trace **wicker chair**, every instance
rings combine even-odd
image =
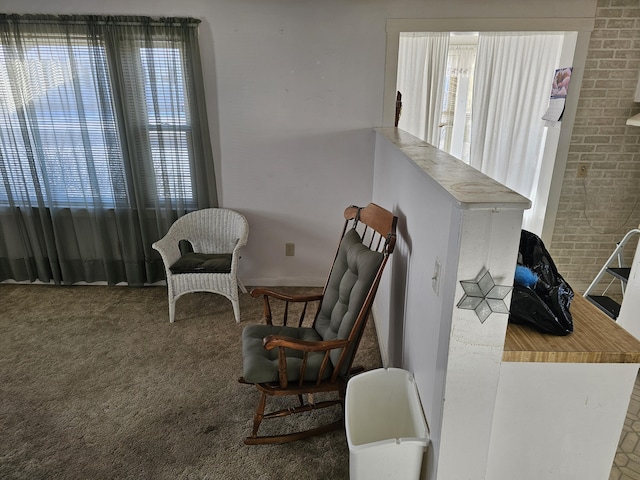
[[[237,277],[237,272],[240,248],[246,244],[248,236],[248,224],[244,216],[234,211],[220,208],[210,208],[191,212],[177,219],[164,237],[151,246],[160,253],[164,263],[168,290],[169,316],[170,323],[175,321],[175,304],[178,298],[187,293],[198,292],[210,292],[223,295],[231,301],[236,322],[240,322],[238,287],[246,294],[246,290]],[[180,247],[181,241],[186,241],[189,251],[183,252]]]

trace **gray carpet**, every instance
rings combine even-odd
[[[348,449],[344,430],[285,445],[245,446],[242,441],[249,432],[258,395],[253,387],[236,383],[241,373],[240,333],[244,325],[258,321],[262,315],[262,302],[241,294],[242,324],[235,324],[230,303],[221,296],[206,293],[186,295],[177,301],[176,322],[169,324],[165,287],[136,288],[95,286],[63,287],[1,284],[0,293],[0,479],[258,479],[348,479]],[[370,369],[381,365],[371,321],[355,362]],[[341,416],[339,407],[304,417],[303,424],[310,425]],[[268,421],[265,433],[295,426],[290,417]]]

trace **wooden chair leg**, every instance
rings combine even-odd
[[[257,407],[254,416],[253,428],[251,438],[256,438],[259,427],[264,417],[264,413],[266,404],[266,394],[262,393]]]

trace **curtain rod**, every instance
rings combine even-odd
[[[189,17],[160,17],[138,16],[96,15],[60,15],[38,14],[0,14],[0,23],[35,24],[58,24],[63,23],[68,24],[83,25],[89,23],[104,25],[141,26],[197,26],[201,21],[197,19]]]

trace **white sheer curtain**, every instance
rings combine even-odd
[[[443,133],[440,139],[439,148],[468,163],[469,159],[471,128],[471,102],[472,96],[470,92],[473,81],[474,66],[476,59],[477,41],[473,44],[450,44],[449,49],[446,76],[448,84],[446,95],[443,106]]]
[[[449,32],[442,33],[401,33],[400,37],[398,62],[397,89],[402,95],[402,113],[397,127],[416,136],[433,145],[439,145],[440,126],[444,93],[444,80],[446,71],[449,40]]]
[[[530,219],[535,217],[535,209],[538,204],[546,205],[546,201],[536,203],[536,194],[546,133],[543,116],[547,108],[554,71],[558,66],[564,35],[560,34],[547,34],[480,33],[474,79],[473,106],[470,164],[484,173],[530,199],[533,205],[531,210],[525,211],[523,228],[529,229]]]

